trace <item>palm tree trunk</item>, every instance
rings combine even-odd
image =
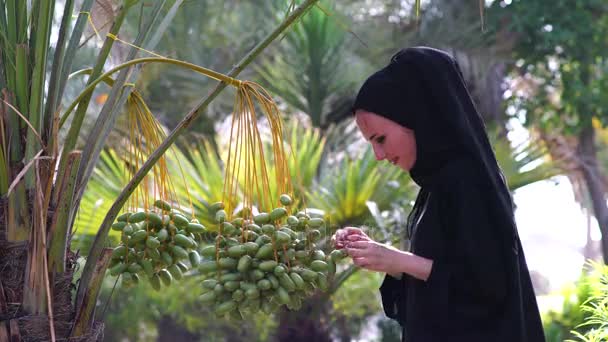
[[[28,246],[26,242],[13,243],[5,240],[6,220],[6,200],[0,200],[0,341],[51,341],[48,315],[42,314],[35,315],[27,313],[22,306],[25,274]],[[74,306],[72,301],[73,279],[77,256],[68,249],[66,253],[66,267],[65,272],[55,275],[50,288],[52,293],[55,334],[57,339],[64,339],[68,337],[74,320]],[[103,341],[103,327],[102,323],[96,323],[89,333],[76,340],[82,342]],[[7,334],[10,339],[4,339]]]
[[[598,261],[601,257],[601,241],[597,241],[593,240],[591,235],[592,229],[592,220],[593,216],[591,212],[586,209],[585,212],[587,219],[587,226],[586,243],[582,251],[583,256],[585,260],[593,260]]]
[[[601,171],[598,166],[597,155],[597,150],[595,144],[595,132],[590,123],[582,129],[579,135],[579,144],[578,148],[582,163],[582,171],[585,182],[590,195],[594,214],[598,222],[599,227],[602,234],[602,251],[604,263],[608,265],[608,207],[606,204],[606,198],[602,180],[603,176]]]
[[[465,82],[478,109],[486,125],[498,128],[501,138],[506,138],[507,130],[506,125],[508,118],[504,109],[503,90],[502,86],[506,76],[507,70],[505,62],[497,59],[493,61],[491,57],[482,54],[476,55],[467,51],[452,51],[457,60],[465,78]]]

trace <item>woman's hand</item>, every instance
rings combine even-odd
[[[336,249],[340,249],[344,248],[352,259],[354,264],[358,266],[369,270],[387,273],[394,277],[399,278],[402,273],[406,273],[418,279],[426,281],[430,275],[433,264],[433,260],[418,256],[409,252],[405,252],[391,246],[377,242],[372,239],[360,229],[355,227],[346,227],[337,231],[331,239]]]
[[[346,227],[336,231],[336,232],[331,239],[332,243],[336,249],[343,249],[348,242],[357,241],[363,240],[363,241],[367,240],[371,240],[360,228],[352,227]]]
[[[402,261],[404,254],[402,251],[388,245],[379,243],[368,238],[355,241],[347,242],[345,245],[347,253],[351,256],[354,264],[358,266],[369,270],[387,273],[392,275],[396,275],[404,272]]]
[[[339,249],[346,248],[347,253],[352,257],[354,264],[360,267],[375,271],[397,274],[402,271],[395,271],[397,265],[395,259],[401,251],[389,246],[377,242],[373,240],[359,228],[353,227],[345,227],[337,231],[332,238],[335,248]]]

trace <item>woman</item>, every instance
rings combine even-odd
[[[398,321],[403,328],[403,340],[409,342],[433,341],[536,342],[545,340],[535,297],[513,214],[513,203],[485,132],[484,124],[473,104],[456,61],[447,53],[431,48],[406,48],[395,55],[387,66],[370,76],[359,91],[353,108],[359,129],[372,146],[378,160],[386,160],[409,172],[420,188],[414,207],[408,218],[407,229],[410,240],[410,252],[405,252],[374,241],[358,228],[350,227],[339,230],[334,237],[336,248],[345,248],[355,264],[366,269],[388,273],[380,289],[385,315]]]

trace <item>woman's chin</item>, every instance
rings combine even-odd
[[[400,163],[396,163],[398,164],[395,164],[395,166],[402,170],[406,172],[409,172],[410,170],[411,169],[406,166]]]

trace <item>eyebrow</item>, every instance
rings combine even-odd
[[[375,133],[371,135],[368,139],[370,141],[374,139],[375,136],[376,138],[376,134]]]

